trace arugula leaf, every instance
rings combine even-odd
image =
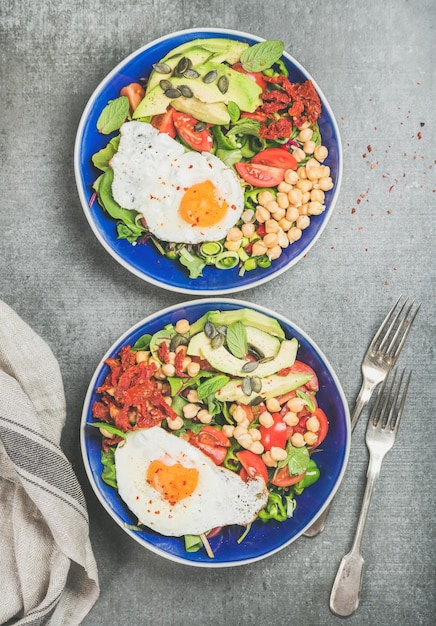
[[[248,352],[247,336],[246,329],[243,323],[239,321],[229,324],[227,330],[226,339],[228,348],[233,355],[238,358],[245,358]]]
[[[101,462],[103,466],[103,471],[101,476],[103,481],[110,486],[117,489],[116,469],[115,462],[115,446],[110,446],[106,451],[102,450],[101,457]]]
[[[220,389],[230,380],[229,377],[223,374],[221,374],[208,379],[202,383],[198,386],[197,391],[198,397],[200,401],[206,398]]]
[[[131,348],[132,351],[137,351],[148,350],[150,346],[151,337],[153,337],[149,334],[144,334],[139,338]]]
[[[103,134],[109,134],[114,131],[119,129],[124,122],[130,117],[129,112],[130,107],[128,98],[125,96],[121,96],[113,100],[109,101],[102,111],[96,123],[98,131]]]
[[[282,41],[272,40],[269,40],[255,44],[244,50],[240,58],[244,70],[248,72],[259,72],[268,69],[280,59],[284,51],[284,44]]]

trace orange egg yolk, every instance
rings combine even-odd
[[[192,226],[203,227],[210,227],[215,225],[221,221],[227,212],[228,204],[221,196],[215,186],[211,181],[207,180],[201,183],[196,184],[188,188],[181,201],[179,208],[179,212],[183,220]]]
[[[181,500],[191,495],[195,489],[198,483],[199,474],[197,468],[190,468],[186,467],[180,463],[175,463],[169,466],[160,460],[153,460],[150,464],[147,471],[147,482],[172,504]]]

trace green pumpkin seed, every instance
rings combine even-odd
[[[191,89],[186,85],[179,85],[178,88],[182,95],[183,96],[187,98],[191,98],[193,97],[193,93]]]
[[[168,89],[164,92],[167,97],[171,99],[174,99],[179,97],[182,95],[180,90],[176,88],[172,88]]]
[[[168,65],[164,63],[154,63],[152,67],[157,73],[164,74],[169,74],[171,71],[171,67]]]
[[[261,379],[257,376],[253,376],[251,379],[251,383],[252,391],[259,394],[262,388],[262,384]]]
[[[268,356],[270,357],[265,357],[261,359],[260,359],[259,363],[267,363],[272,361],[276,358],[273,356]]]
[[[211,83],[215,81],[217,77],[217,71],[215,70],[210,70],[202,79],[204,83]]]
[[[251,400],[249,404],[252,406],[256,406],[263,402],[263,400],[262,396],[257,396],[252,400]]]
[[[168,89],[172,89],[173,87],[172,83],[169,80],[163,79],[159,82],[159,84],[163,91],[167,91]]]
[[[265,356],[261,350],[256,347],[250,345],[249,348],[249,352],[257,361],[261,361],[264,357]]]
[[[200,132],[206,129],[207,125],[206,123],[202,121],[198,121],[194,126],[194,131],[199,132]]]
[[[256,361],[248,361],[242,366],[241,370],[245,373],[249,373],[254,371],[258,366],[258,362]]]
[[[185,78],[194,79],[198,78],[200,76],[198,72],[195,70],[190,68],[190,69],[185,70],[183,73],[183,75]]]
[[[244,394],[245,395],[250,396],[252,392],[251,378],[247,376],[243,379],[242,383],[241,388]]]
[[[178,63],[176,67],[176,69],[177,73],[182,74],[187,70],[191,68],[192,67],[192,63],[190,59],[186,57],[182,57]]]
[[[224,94],[228,91],[229,85],[229,80],[227,76],[223,75],[219,78],[218,83],[218,87],[221,93]]]
[[[210,339],[212,339],[216,336],[217,332],[214,324],[209,321],[208,320],[205,324],[204,331],[205,335]]]
[[[182,335],[180,334],[175,334],[177,335],[173,336],[170,342],[170,352],[175,352],[176,348],[180,345],[187,345],[188,341],[188,339]]]
[[[220,348],[224,344],[225,340],[225,336],[219,333],[211,340],[211,347],[214,349]]]

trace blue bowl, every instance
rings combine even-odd
[[[89,386],[84,405],[81,423],[81,447],[85,468],[92,487],[98,499],[117,524],[136,541],[153,552],[176,562],[203,567],[226,567],[250,563],[273,554],[293,542],[309,527],[328,505],[341,483],[349,457],[351,427],[348,407],[341,385],[326,357],[312,340],[298,327],[286,319],[263,307],[239,300],[229,299],[199,299],[170,307],[143,320],[127,331],[107,352],[98,366]],[[328,416],[330,424],[328,434],[316,454],[316,461],[320,471],[320,479],[297,498],[297,507],[293,517],[282,523],[271,521],[266,523],[259,521],[254,522],[246,538],[239,545],[237,541],[244,529],[240,526],[227,526],[219,536],[209,539],[215,557],[211,560],[203,550],[192,553],[185,552],[183,538],[166,537],[150,530],[135,531],[125,527],[138,522],[115,491],[101,480],[101,436],[97,429],[86,425],[93,420],[91,411],[93,403],[99,397],[96,390],[103,382],[110,369],[103,363],[107,358],[116,356],[123,345],[131,345],[145,333],[152,334],[167,324],[174,323],[182,317],[192,322],[210,310],[232,310],[240,308],[250,308],[276,318],[284,330],[287,338],[296,337],[299,342],[298,358],[308,364],[316,371],[319,380],[318,403]]]
[[[325,197],[326,211],[314,219],[304,232],[302,238],[285,249],[279,259],[274,261],[269,268],[259,268],[245,273],[241,278],[237,268],[222,271],[208,265],[203,271],[203,276],[196,279],[190,279],[182,266],[160,255],[153,244],[133,246],[125,240],[118,240],[114,220],[105,214],[97,202],[92,202],[93,191],[92,186],[100,172],[95,169],[91,161],[91,156],[107,144],[109,137],[98,133],[96,126],[97,119],[108,101],[117,97],[122,87],[149,74],[153,63],[157,62],[176,46],[191,40],[200,38],[223,37],[239,40],[252,44],[258,43],[261,38],[238,31],[206,28],[199,30],[185,30],[168,35],[148,44],[132,54],[114,68],[95,90],[84,110],[77,132],[74,160],[76,181],[83,210],[96,237],[111,256],[132,273],[153,284],[172,291],[200,295],[216,295],[242,291],[262,284],[281,274],[295,264],[311,249],[326,226],[332,214],[339,192],[342,176],[342,146],[336,121],[329,105],[318,85],[305,69],[288,54],[284,53],[283,58],[289,72],[290,80],[296,83],[311,79],[322,101],[322,112],[319,122],[323,143],[329,150],[329,157],[324,163],[330,167],[335,186]]]

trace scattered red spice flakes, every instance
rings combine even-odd
[[[421,140],[422,138],[422,133],[420,132],[417,133],[418,140]]]
[[[352,208],[351,213],[354,214],[356,213],[356,209],[354,208]]]
[[[356,202],[359,206],[361,202],[361,200],[359,197],[356,201]]]
[[[358,229],[360,231],[364,230],[363,229],[363,226],[359,226]]]
[[[367,146],[367,150],[370,154],[372,151],[372,146],[370,145]]]

